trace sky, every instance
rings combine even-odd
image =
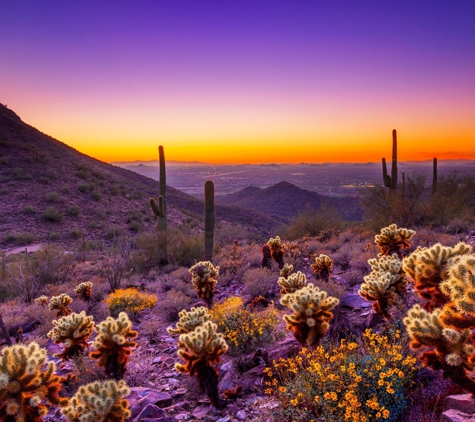
[[[165,0],[96,1],[0,0],[0,101],[16,112],[25,122],[87,154],[107,162],[157,159],[157,145],[164,145],[166,159],[215,163],[368,162],[391,157],[391,129],[398,130],[399,160],[463,158],[475,159],[475,0],[388,1],[252,0]]]

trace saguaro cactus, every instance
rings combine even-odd
[[[432,189],[432,193],[435,193],[437,190],[437,175],[438,177],[437,168],[438,161],[437,163],[437,158],[434,158],[433,161],[433,172]]]
[[[389,175],[388,176],[386,160],[385,158],[382,158],[383,179],[383,183],[385,187],[389,188],[391,185],[391,179]]]
[[[211,261],[213,256],[214,241],[215,221],[215,193],[214,184],[212,180],[207,180],[204,185],[205,207],[204,238],[204,261]]]
[[[158,202],[157,204],[153,198],[150,199],[150,205],[154,214],[156,215],[158,221],[157,226],[159,231],[158,235],[163,237],[159,243],[160,245],[160,251],[163,255],[159,259],[162,264],[166,264],[168,262],[167,237],[167,231],[168,227],[167,222],[167,211],[166,188],[166,174],[164,150],[163,146],[159,146],[160,179],[159,182],[159,193]]]
[[[393,129],[392,134],[392,144],[393,142],[392,150],[392,158],[391,179],[391,189],[396,189],[397,185],[398,172],[398,168],[397,163],[398,165],[397,154],[397,133],[395,129]]]

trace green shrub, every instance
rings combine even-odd
[[[145,309],[149,309],[154,307],[158,300],[156,295],[142,292],[134,288],[129,288],[127,289],[118,289],[112,293],[105,299],[105,303],[107,304],[110,314],[115,317],[121,312],[125,312],[129,314],[138,314]]]
[[[60,239],[61,235],[60,233],[56,232],[52,232],[48,233],[48,240],[54,241]]]
[[[62,202],[62,198],[58,192],[52,191],[53,192],[48,192],[45,196],[45,198],[46,202],[53,203],[57,203]]]
[[[92,192],[91,197],[94,201],[100,201],[102,197],[99,191],[96,190]]]
[[[178,229],[171,229],[168,238],[169,243],[168,246],[168,253],[169,261],[180,266],[191,266],[200,261],[203,257],[203,239],[202,235],[186,234]]]
[[[30,206],[27,206],[23,208],[22,212],[27,215],[31,215],[36,213],[36,209],[34,207]]]
[[[41,214],[41,218],[45,221],[50,222],[61,222],[63,219],[63,214],[60,213],[54,206],[50,206]]]
[[[107,239],[111,239],[118,238],[122,236],[124,232],[124,230],[121,226],[117,225],[113,225],[107,230],[106,235]]]
[[[91,191],[93,190],[95,186],[93,183],[88,183],[90,184],[83,184],[78,186],[78,191],[82,193],[86,193]]]
[[[84,232],[80,229],[76,227],[73,228],[68,231],[69,235],[70,236],[74,239],[77,239],[81,238],[84,234]]]
[[[33,243],[37,240],[37,236],[33,233],[29,232],[21,232],[16,235],[16,244],[20,246],[28,245]]]
[[[89,176],[88,172],[85,170],[79,170],[75,173],[76,177],[77,177],[84,180],[87,180]]]
[[[79,207],[77,206],[72,206],[70,207],[69,207],[67,212],[68,214],[69,215],[75,217],[79,216],[81,213],[81,211]]]

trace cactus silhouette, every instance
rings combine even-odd
[[[364,282],[357,293],[368,301],[373,302],[372,306],[375,312],[387,320],[391,319],[389,312],[389,308],[396,303],[398,297],[403,296],[406,290],[407,282],[404,272],[402,268],[402,263],[399,259],[396,254],[389,256],[382,256],[379,260],[371,259],[368,262],[372,268],[372,272],[368,276],[364,277]]]
[[[48,362],[46,349],[41,348],[37,343],[33,342],[27,345],[20,344],[4,347],[0,353],[0,421],[8,421],[39,422],[43,420],[43,416],[47,413],[47,404],[64,406],[68,404],[68,399],[59,396],[62,386],[62,378],[54,374],[55,366],[53,362]],[[42,370],[44,364],[48,366]]]
[[[383,185],[388,188],[390,188],[391,184],[391,179],[389,175],[388,176],[386,160],[385,158],[382,158],[383,179]]]
[[[56,317],[58,318],[64,316],[71,315],[72,311],[68,306],[72,303],[73,299],[68,295],[63,293],[62,295],[56,296],[51,297],[50,301],[48,306],[49,306],[50,311],[56,311]]]
[[[181,373],[188,373],[189,375],[197,377],[200,385],[206,392],[212,404],[217,408],[225,408],[225,401],[220,398],[218,388],[219,374],[214,365],[220,362],[222,355],[227,352],[228,346],[221,333],[217,333],[217,325],[210,321],[206,321],[203,325],[196,327],[196,329],[188,333],[180,334],[179,341],[180,348],[177,353],[183,360],[185,364],[175,363],[175,369]]]
[[[137,331],[132,330],[132,324],[128,316],[125,312],[121,312],[116,320],[110,317],[95,326],[98,334],[93,343],[93,346],[96,350],[90,353],[90,357],[94,359],[99,359],[99,366],[104,367],[106,376],[117,380],[122,379],[126,370],[126,365],[132,352],[132,349],[136,347],[136,342],[132,340],[138,335]]]
[[[396,224],[391,224],[391,225],[382,229],[381,230],[380,234],[375,236],[375,244],[379,247],[380,251],[378,257],[395,253],[402,259],[402,251],[408,249],[412,246],[409,242],[416,233],[415,231],[404,228],[398,228]]]
[[[329,280],[330,273],[333,269],[333,260],[326,255],[322,254],[315,258],[315,263],[311,265],[313,269],[314,273],[316,277],[325,281]]]
[[[280,293],[283,295],[293,293],[298,290],[302,288],[307,284],[306,275],[299,271],[298,272],[290,275],[286,278],[284,277],[280,277],[277,282],[281,288]]]
[[[129,402],[123,398],[130,394],[130,390],[124,381],[111,381],[98,381],[79,387],[77,393],[72,397],[68,406],[64,407],[61,411],[69,422],[123,422],[130,417]]]
[[[329,322],[333,315],[330,311],[340,302],[335,297],[328,296],[326,292],[321,290],[312,284],[308,284],[293,293],[286,294],[281,298],[280,303],[293,311],[292,315],[284,315],[284,320],[287,326],[287,330],[293,331],[295,337],[302,345],[312,348],[316,347],[320,341],[326,334],[329,328]]]
[[[392,158],[391,177],[391,181],[390,179],[391,185],[391,189],[396,189],[397,187],[398,169],[397,148],[397,133],[395,129],[393,129],[392,134]]]
[[[215,220],[215,190],[213,181],[207,180],[204,185],[205,212],[204,229],[204,261],[211,261],[213,257],[214,242]]]
[[[219,274],[219,266],[213,266],[212,262],[206,261],[201,261],[196,264],[189,269],[189,273],[191,274],[192,278],[192,282],[198,294],[198,298],[205,300],[209,308],[212,306],[213,301],[214,291],[215,285],[217,281],[216,278]]]
[[[433,161],[433,170],[432,185],[431,189],[432,193],[436,193],[437,191],[438,176],[437,167],[438,161],[437,163],[437,158],[434,158]]]
[[[55,344],[64,344],[64,348],[61,353],[54,355],[57,357],[67,360],[77,356],[81,356],[88,345],[87,341],[94,330],[93,316],[86,316],[86,314],[83,310],[80,314],[72,313],[72,314],[53,321],[54,328],[46,335],[53,340]]]

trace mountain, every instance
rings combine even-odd
[[[350,197],[340,197],[342,198],[324,196],[317,193],[302,189],[288,182],[281,182],[264,189],[256,187],[247,187],[235,193],[216,197],[216,203],[223,205],[232,205],[252,209],[273,217],[282,221],[288,220],[288,218],[296,215],[309,206],[318,211],[323,207],[334,208],[339,211],[343,219],[353,221],[362,219],[362,208],[358,198]]]
[[[119,230],[134,233],[141,230],[152,232],[157,225],[148,203],[149,198],[158,196],[158,182],[131,171],[102,162],[84,154],[24,123],[16,113],[0,104],[0,245],[11,246],[51,240],[64,245],[76,243],[78,238],[103,239]],[[185,219],[196,220],[198,227],[202,227],[204,205],[202,201],[169,186],[167,192],[169,226],[180,226]],[[217,221],[239,224],[266,235],[271,234],[278,223],[275,219],[255,211],[229,206],[216,206]]]

